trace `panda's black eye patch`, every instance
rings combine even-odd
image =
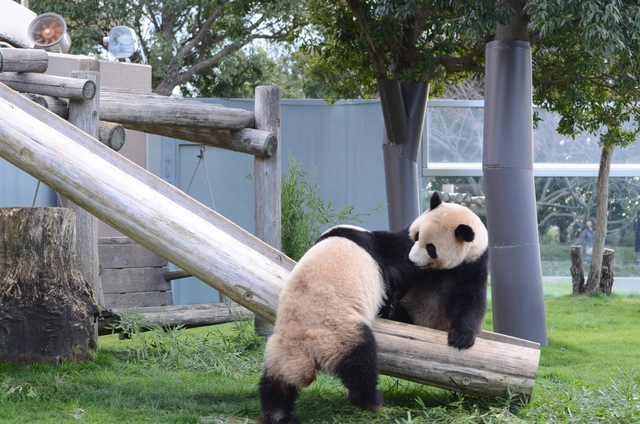
[[[426,245],[426,250],[430,257],[434,259],[438,258],[437,254],[436,247],[432,244],[431,243]]]
[[[416,240],[416,243],[419,239],[419,232],[420,231],[416,232],[414,239],[415,242]]]

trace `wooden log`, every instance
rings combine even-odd
[[[270,158],[254,157],[254,188],[255,204],[254,208],[255,226],[255,234],[260,239],[277,249],[281,250],[281,154],[279,148]],[[276,134],[280,140],[280,88],[275,86],[260,86],[256,88],[255,110],[256,128],[268,132]],[[256,316],[254,324],[256,333],[265,338],[273,334],[273,327],[259,316]]]
[[[0,48],[0,73],[5,72],[24,72],[45,73],[48,67],[48,55],[46,51],[37,49],[17,49]]]
[[[252,319],[255,315],[246,308],[233,304],[198,304],[196,305],[179,305],[144,307],[113,310],[115,317],[100,323],[99,331],[101,335],[119,332],[108,328],[128,314],[137,320],[136,322],[143,327],[161,326],[170,328],[180,326],[191,328],[237,321]]]
[[[540,351],[537,343],[524,342],[520,339],[510,340],[507,335],[496,339],[494,333],[492,337],[486,338],[480,335],[471,349],[459,350],[447,346],[447,333],[440,331],[378,319],[373,326],[379,349],[380,365],[385,374],[417,382],[429,381],[430,385],[446,389],[459,391],[483,397],[505,397],[505,386],[526,397],[530,395],[533,389],[540,356]]]
[[[77,266],[75,254],[75,216],[73,210],[58,208],[2,208],[0,212],[0,256],[3,262],[0,271],[0,361],[16,363],[42,363],[57,364],[62,360],[83,361],[93,359],[92,350],[96,348],[94,341],[94,324],[98,309],[92,299],[91,288]]]
[[[219,129],[236,130],[254,127],[254,113],[245,110],[228,108],[199,102],[155,95],[149,95],[141,96],[137,93],[110,91],[102,91],[100,109],[102,119],[126,125],[130,124],[199,127]]]
[[[599,291],[607,295],[611,295],[614,278],[614,250],[605,248],[603,254],[602,266],[601,273],[600,286]]]
[[[169,271],[165,273],[164,277],[165,281],[169,282],[175,280],[186,278],[188,278],[192,276],[191,274],[181,269],[176,269],[178,270]]]
[[[573,295],[585,293],[586,288],[585,284],[585,280],[582,257],[582,246],[571,246],[571,265],[570,270],[572,277],[572,293]]]
[[[43,97],[28,93],[21,93],[22,96],[40,105],[41,106],[46,107],[46,102],[43,98]]]
[[[201,144],[249,154],[259,157],[268,158],[274,155],[277,148],[278,140],[276,136],[272,133],[249,128],[236,131],[220,130],[205,128],[172,127],[164,125],[155,125],[125,124],[126,128],[152,134],[176,138]]]
[[[55,114],[65,119],[69,119],[69,103],[65,100],[57,97],[47,96],[38,96],[33,100]]]
[[[0,73],[0,81],[15,90],[30,93],[77,100],[90,100],[96,95],[97,91],[95,83],[91,80],[87,80],[42,74],[29,73],[25,74],[19,73]]]
[[[91,142],[87,134],[79,134],[64,121],[49,113],[44,117],[50,125],[30,116],[43,109],[0,86],[0,156],[61,192],[97,215],[112,226],[216,289],[236,302],[271,322],[274,320],[279,294],[288,272],[273,261],[253,251],[239,240],[246,235],[230,224],[224,230],[194,213],[198,209],[191,204],[189,209],[166,196],[162,184],[154,182],[157,178],[121,157],[117,167],[115,156],[121,156],[97,142]],[[436,334],[432,330],[411,326],[411,335],[403,338],[404,327],[396,322],[388,326],[398,334],[393,344],[393,354],[387,355],[389,345],[377,326],[375,334],[381,343],[380,355],[386,355],[381,368],[382,373],[392,374],[402,370],[412,380],[431,385],[447,385],[451,389],[478,396],[491,396],[496,393],[506,398],[511,392],[530,397],[535,374],[526,370],[537,369],[539,349],[537,344],[512,343],[513,338],[493,334],[497,340],[479,338],[471,349],[460,351],[446,346],[446,334],[442,332],[435,343],[451,351],[447,357],[431,354],[432,344],[415,343],[414,338],[429,340]],[[467,363],[478,364],[463,371],[468,375],[474,373],[484,376],[472,384],[459,386],[457,382],[441,382],[437,376],[451,373],[450,357],[459,354]],[[503,358],[512,355],[514,360],[523,356],[522,348],[527,349],[530,367],[521,368],[514,377]],[[149,185],[137,179],[133,174],[144,175]],[[73,134],[74,138],[67,137],[64,133]]]
[[[124,145],[125,141],[125,132],[124,127],[120,124],[109,122],[103,121],[99,121],[99,140],[104,144],[110,148],[115,151],[119,151]]]

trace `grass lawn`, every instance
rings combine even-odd
[[[57,367],[43,366],[18,367],[0,364],[0,423],[254,423],[260,413],[257,389],[263,344],[252,333],[246,322],[179,331],[135,333],[131,340],[121,340],[115,335],[101,337],[95,362],[80,364],[65,364]],[[614,295],[610,297],[569,296],[571,288],[569,284],[545,284],[545,292],[549,345],[542,348],[541,361],[532,400],[523,406],[514,400],[489,401],[382,376],[380,384],[386,399],[384,410],[379,415],[360,411],[348,405],[342,386],[333,378],[322,376],[301,394],[295,413],[305,423],[528,423],[532,422],[571,423],[640,423],[640,295]],[[491,311],[484,322],[486,330],[491,328]]]

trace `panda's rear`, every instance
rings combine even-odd
[[[378,410],[382,403],[382,394],[376,390],[378,374],[376,345],[370,326],[384,302],[385,286],[377,263],[367,251],[349,239],[342,237],[330,237],[320,241],[307,252],[292,271],[284,286],[280,296],[274,332],[266,344],[263,374],[260,382],[261,402],[264,408],[260,423],[298,422],[291,415],[297,394],[297,390],[310,384],[315,378],[317,368],[338,377],[348,389],[350,402],[365,409]]]

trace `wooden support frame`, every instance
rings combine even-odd
[[[84,133],[0,84],[0,156],[59,191],[139,243],[174,263],[253,312],[272,322],[281,288],[289,272],[275,262],[292,265],[292,261],[280,253],[268,258],[247,246],[259,246],[260,251],[268,252],[276,250],[222,219],[206,220],[216,213],[198,213],[199,207],[187,202],[188,206],[178,203],[177,196],[154,176],[128,161]],[[527,397],[531,395],[540,354],[538,344],[491,333],[486,337],[479,337],[472,348],[460,352],[446,345],[446,333],[419,327],[378,321],[373,330],[380,347],[381,372],[426,384],[480,396],[509,396],[512,392]]]

